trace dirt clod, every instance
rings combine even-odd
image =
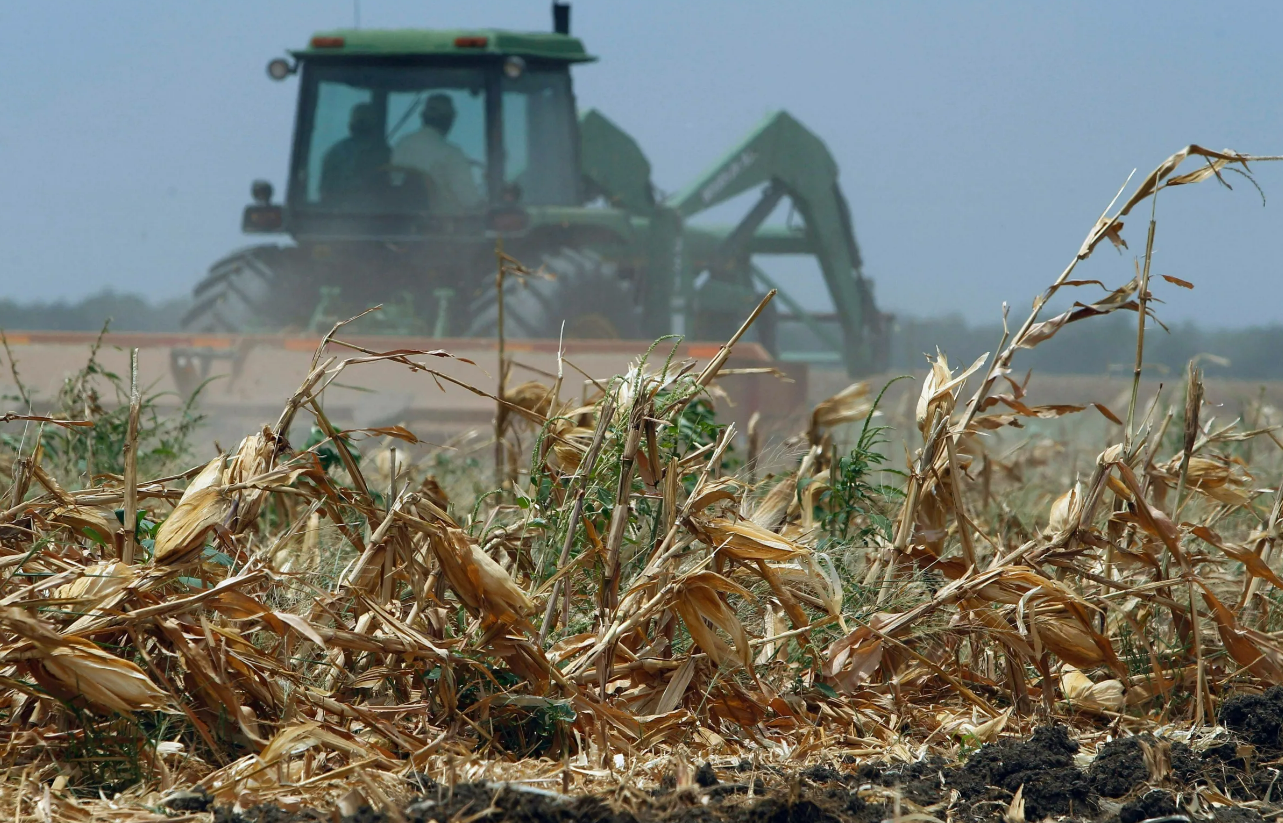
[[[818,764],[806,768],[801,772],[801,776],[813,783],[817,784],[840,783],[846,782],[847,777],[828,764]]]
[[[1167,817],[1179,813],[1174,798],[1171,792],[1159,789],[1154,789],[1123,805],[1119,813],[1119,823],[1138,823],[1155,818]]]
[[[1283,686],[1273,686],[1262,694],[1236,694],[1227,699],[1222,706],[1219,715],[1220,723],[1262,751],[1275,752],[1283,750]]]
[[[943,758],[935,756],[912,763],[879,763],[867,764],[856,771],[859,782],[867,782],[897,790],[910,801],[924,806],[940,801],[948,792],[944,773],[950,768]]]
[[[1152,734],[1115,739],[1104,744],[1096,755],[1087,772],[1092,789],[1101,796],[1111,798],[1122,798],[1152,779],[1145,757],[1144,747],[1158,748],[1165,747],[1170,768],[1166,780],[1177,785],[1189,785],[1204,769],[1197,755],[1184,743],[1157,739]]]
[[[203,788],[198,787],[189,791],[180,791],[172,793],[161,801],[161,805],[168,810],[176,812],[206,812],[212,804],[212,798]]]
[[[345,816],[341,818],[341,823],[388,823],[389,819],[388,815],[368,805],[361,805],[353,814]]]
[[[273,804],[264,804],[255,806],[236,813],[230,806],[215,807],[213,815],[213,823],[318,823],[331,820],[331,817],[313,809],[305,808],[292,813]]]
[[[1102,746],[1088,770],[1088,776],[1093,790],[1104,797],[1119,798],[1128,794],[1132,789],[1146,781],[1149,775],[1139,741],[1134,736],[1111,741]]]
[[[1026,819],[1037,820],[1053,815],[1088,815],[1093,809],[1091,782],[1074,763],[1074,755],[1080,747],[1070,737],[1065,726],[1040,726],[1027,741],[1005,741],[985,745],[971,757],[967,764],[950,775],[947,782],[965,798],[998,801],[1008,799],[1023,786]]]

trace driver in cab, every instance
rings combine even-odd
[[[447,94],[437,93],[427,97],[422,112],[423,128],[402,138],[392,150],[392,164],[423,171],[430,180],[432,211],[445,214],[465,213],[480,210],[484,202],[473,176],[470,162],[461,148],[445,139],[457,117],[452,99]]]
[[[370,102],[356,104],[350,111],[349,136],[334,144],[326,153],[323,160],[320,188],[321,199],[328,202],[357,203],[372,202],[376,197],[374,183],[377,171],[389,162],[390,151],[384,139],[375,108]]]

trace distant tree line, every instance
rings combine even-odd
[[[1145,353],[1146,369],[1178,373],[1195,357],[1208,375],[1252,379],[1283,379],[1283,323],[1232,329],[1206,328],[1187,322],[1169,326],[1169,332],[1154,324],[1147,326]],[[0,298],[0,329],[98,331],[109,317],[112,329],[119,331],[176,331],[190,300],[184,297],[154,302],[140,296],[106,290],[77,301],[20,302]],[[1044,373],[1097,374],[1132,370],[1135,351],[1136,327],[1134,315],[1117,314],[1066,325],[1053,338],[1021,356],[1016,363],[1022,370],[1031,366]],[[892,345],[892,370],[913,370],[925,367],[924,353],[933,353],[937,347],[949,355],[951,363],[970,362],[985,351],[994,352],[1002,333],[1001,325],[972,325],[959,315],[936,318],[897,317]],[[815,347],[815,341],[785,335],[785,346]]]
[[[76,331],[99,331],[110,318],[112,331],[178,331],[181,318],[190,301],[185,297],[153,302],[139,295],[118,293],[111,290],[105,290],[76,301],[68,300],[20,302],[6,298],[0,298],[0,329]]]
[[[1230,329],[1201,327],[1191,322],[1168,324],[1169,332],[1151,322],[1146,327],[1144,360],[1147,373],[1182,373],[1190,359],[1196,359],[1207,375],[1248,379],[1283,379],[1283,323]],[[1134,365],[1137,329],[1134,315],[1115,314],[1066,325],[1055,336],[1017,358],[1017,366],[1022,372],[1030,366],[1043,373],[1103,374],[1114,370],[1130,373]],[[970,325],[959,316],[929,319],[897,318],[892,358],[895,369],[917,369],[925,366],[924,353],[934,353],[936,346],[949,355],[951,364],[971,361],[985,352],[995,352],[1003,333],[1000,325]]]

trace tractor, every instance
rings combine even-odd
[[[268,75],[277,82],[298,75],[298,98],[291,156],[282,202],[275,202],[272,184],[255,180],[241,226],[246,234],[285,236],[278,242],[249,246],[219,260],[197,286],[183,328],[194,336],[214,334],[315,333],[378,303],[384,309],[361,319],[363,332],[442,338],[494,336],[497,332],[496,247],[541,276],[507,279],[503,294],[505,335],[510,338],[651,339],[674,333],[691,340],[724,341],[771,287],[780,292],[751,332],[768,351],[779,354],[782,322],[802,324],[852,376],[880,371],[888,358],[889,317],[876,309],[833,158],[820,139],[784,111],[771,115],[701,177],[678,193],[661,197],[651,179],[651,165],[635,140],[597,109],[577,110],[570,68],[596,60],[569,31],[569,6],[556,3],[552,32],[518,33],[501,30],[337,30],[315,33],[306,47],[269,62]],[[760,255],[811,255],[818,262],[835,310],[826,323],[810,315],[753,260]],[[718,229],[690,223],[699,214],[756,189],[758,198],[738,224]],[[175,369],[193,369],[204,360],[202,351],[175,351]],[[798,219],[783,227],[765,223],[785,199]]]

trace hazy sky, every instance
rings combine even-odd
[[[572,26],[601,61],[575,70],[579,105],[599,108],[636,137],[652,162],[657,185],[668,192],[681,188],[771,110],[785,107],[825,139],[838,161],[867,265],[884,309],[921,316],[959,311],[974,321],[995,320],[1004,299],[1020,314],[1072,256],[1089,227],[1133,168],[1141,175],[1189,141],[1256,154],[1283,153],[1282,4],[1106,3],[633,2],[578,1]],[[214,258],[249,241],[237,231],[251,180],[263,176],[282,188],[297,83],[268,81],[263,65],[317,29],[352,25],[353,0],[191,3],[14,0],[0,4],[0,191],[0,294],[23,299],[77,296],[106,287],[161,296],[185,294]],[[1193,294],[1161,284],[1162,316],[1224,325],[1283,321],[1283,166],[1261,165],[1256,176],[1270,201],[1266,208],[1248,181],[1232,176],[1233,193],[1209,184],[1164,195],[1159,201],[1156,271],[1196,282]],[[444,3],[430,0],[359,0],[362,26],[548,28],[548,3],[538,0]],[[1104,248],[1080,273],[1116,282],[1126,279],[1134,257]],[[1143,248],[1145,211],[1125,231],[1135,252]]]

